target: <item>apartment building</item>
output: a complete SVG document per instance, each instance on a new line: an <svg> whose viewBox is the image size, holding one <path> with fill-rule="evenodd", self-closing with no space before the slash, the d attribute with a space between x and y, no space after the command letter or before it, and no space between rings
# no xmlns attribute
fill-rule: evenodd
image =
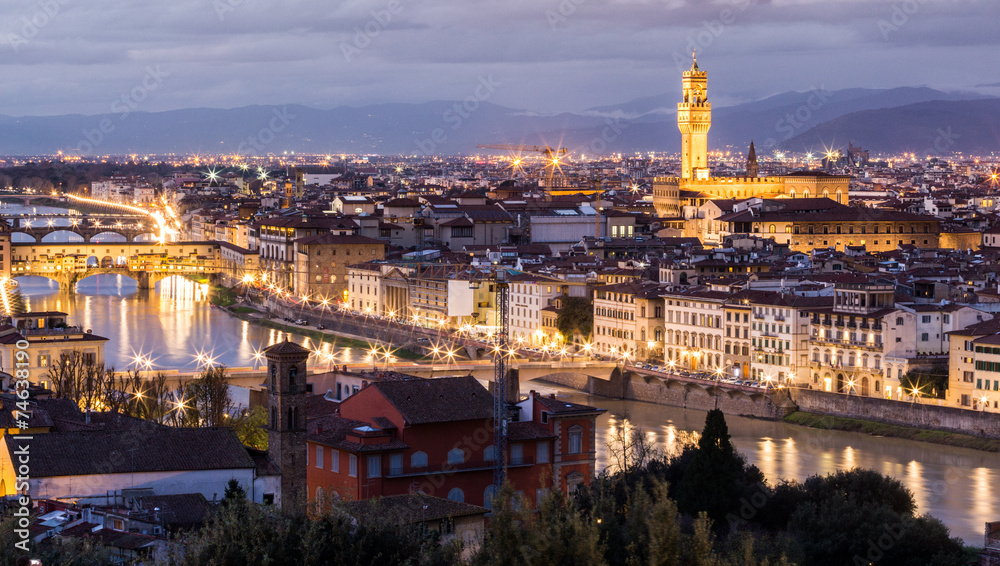
<svg viewBox="0 0 1000 566"><path fill-rule="evenodd" d="M565 283L561 280L536 274L508 270L509 298L509 333L511 339L518 343L542 346L557 338L544 332L542 328L542 310L551 305L553 300L563 295Z"/></svg>
<svg viewBox="0 0 1000 566"><path fill-rule="evenodd" d="M664 300L665 360L668 366L695 371L717 372L724 365L724 328L723 321L726 302L732 298L732 294L719 291L698 291L687 293L670 292L661 295Z"/></svg>

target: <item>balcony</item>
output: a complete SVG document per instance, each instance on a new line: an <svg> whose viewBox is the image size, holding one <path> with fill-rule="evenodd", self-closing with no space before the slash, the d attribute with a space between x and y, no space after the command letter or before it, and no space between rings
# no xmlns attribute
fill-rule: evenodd
<svg viewBox="0 0 1000 566"><path fill-rule="evenodd" d="M838 327L843 328L845 325L844 321L840 320L839 320L834 323L834 326Z"/></svg>
<svg viewBox="0 0 1000 566"><path fill-rule="evenodd" d="M783 322L786 320L784 315L780 314L775 314L773 318L774 318L775 321L779 321Z"/></svg>
<svg viewBox="0 0 1000 566"><path fill-rule="evenodd" d="M847 328L854 329L858 328L857 327L857 324L854 322L848 322L847 324Z"/></svg>

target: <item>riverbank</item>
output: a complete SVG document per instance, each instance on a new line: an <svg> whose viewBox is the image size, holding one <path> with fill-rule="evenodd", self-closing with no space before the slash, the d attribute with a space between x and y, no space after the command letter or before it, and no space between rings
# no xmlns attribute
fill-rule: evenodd
<svg viewBox="0 0 1000 566"><path fill-rule="evenodd" d="M259 316L253 316L264 314L254 308L246 306L224 306L220 308L235 318L237 318L264 328L273 329L292 334L303 335L316 342L325 342L342 347L349 347L364 351L371 349L372 343L355 338L327 331L322 331L301 326L289 325ZM422 354L401 348L392 350L392 355L401 359L416 361L423 360L427 357Z"/></svg>
<svg viewBox="0 0 1000 566"><path fill-rule="evenodd" d="M803 411L797 411L785 416L784 421L788 423L818 429L857 432L878 436L918 441L995 453L1000 453L1000 440L979 437L944 431L916 428L859 419L841 417Z"/></svg>

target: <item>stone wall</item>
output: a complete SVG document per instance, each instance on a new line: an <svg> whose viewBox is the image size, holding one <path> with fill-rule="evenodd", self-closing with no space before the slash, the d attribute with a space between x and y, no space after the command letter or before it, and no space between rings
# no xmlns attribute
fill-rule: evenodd
<svg viewBox="0 0 1000 566"><path fill-rule="evenodd" d="M799 410L842 417L860 419L898 425L955 432L991 438L1000 438L1000 414L934 405L932 400L926 400L920 403L911 403L867 397L853 396L812 390L796 389L791 395L792 399L798 406Z"/></svg>
<svg viewBox="0 0 1000 566"><path fill-rule="evenodd" d="M728 414L770 419L781 419L794 408L783 394L773 395L762 392L750 394L740 390L718 387L707 389L701 386L674 381L665 384L657 379L645 380L641 376L615 368L609 381L574 373L553 374L545 376L543 380L586 392L595 396L642 401L665 405L706 411L717 408Z"/></svg>

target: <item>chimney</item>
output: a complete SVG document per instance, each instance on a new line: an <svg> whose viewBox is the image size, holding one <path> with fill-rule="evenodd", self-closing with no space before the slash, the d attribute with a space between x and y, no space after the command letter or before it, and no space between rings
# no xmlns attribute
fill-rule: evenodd
<svg viewBox="0 0 1000 566"><path fill-rule="evenodd" d="M89 408L85 410L85 423L87 424L91 424L91 411Z"/></svg>

